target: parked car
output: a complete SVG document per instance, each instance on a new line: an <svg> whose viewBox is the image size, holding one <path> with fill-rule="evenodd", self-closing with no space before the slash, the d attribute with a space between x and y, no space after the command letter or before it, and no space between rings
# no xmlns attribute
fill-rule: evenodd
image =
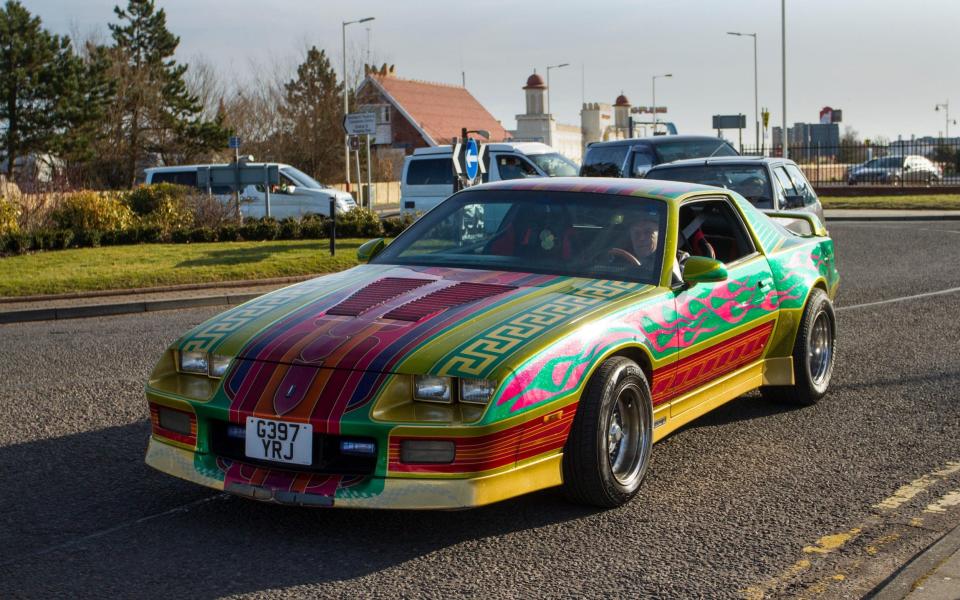
<svg viewBox="0 0 960 600"><path fill-rule="evenodd" d="M580 176L595 177L623 177L642 178L650 168L656 165L677 160L721 156L738 156L738 152L725 140L710 136L684 135L670 135L628 139L606 142L597 142L588 144L580 171Z"/></svg>
<svg viewBox="0 0 960 600"><path fill-rule="evenodd" d="M452 145L434 147L417 149L404 160L401 182L401 212L426 212L453 193ZM482 177L482 182L538 177L575 176L578 168L576 164L546 144L533 142L488 143L483 159L486 172Z"/></svg>
<svg viewBox="0 0 960 600"><path fill-rule="evenodd" d="M765 399L805 405L816 403L828 390L834 366L835 319L832 303L839 286L832 241L812 214L799 215L811 232L799 236L779 227L737 193L696 184L622 179L541 178L504 181L473 187L451 196L387 245L382 238L368 241L357 251L362 265L267 294L195 326L164 351L144 388L153 426L145 462L164 473L246 498L291 505L401 509L454 509L478 506L559 485L573 501L604 507L623 505L638 492L656 441L728 401L759 387ZM471 206L487 207L481 230L465 236L460 225Z"/></svg>
<svg viewBox="0 0 960 600"><path fill-rule="evenodd" d="M300 217L306 214L316 214L329 216L329 204L331 199L335 199L337 212L344 212L354 209L356 205L354 198L347 192L338 190L319 182L305 173L288 164L272 163L249 163L250 166L278 165L280 182L271 192L271 216L280 219L288 217ZM150 168L145 170L145 184L165 182L194 187L198 186L197 169L209 165L187 165ZM245 217L263 217L266 213L266 192L263 185L248 185L240 192L241 212ZM233 195L229 186L214 186L208 191L226 203L233 200Z"/></svg>
<svg viewBox="0 0 960 600"><path fill-rule="evenodd" d="M860 165L850 168L847 173L847 184L852 185L863 183L890 184L897 185L903 183L917 183L927 185L938 182L942 177L942 169L926 157L915 155L891 156L872 159Z"/></svg>
<svg viewBox="0 0 960 600"><path fill-rule="evenodd" d="M658 165L648 171L645 178L697 183L725 188L738 192L758 208L777 210L801 210L816 214L821 222L825 222L823 208L813 187L793 160L778 158L752 157L725 157L723 158L691 159Z"/></svg>

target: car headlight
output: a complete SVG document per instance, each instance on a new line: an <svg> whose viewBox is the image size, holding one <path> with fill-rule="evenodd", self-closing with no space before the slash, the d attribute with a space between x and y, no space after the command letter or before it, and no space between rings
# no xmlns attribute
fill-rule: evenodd
<svg viewBox="0 0 960 600"><path fill-rule="evenodd" d="M417 375L414 381L414 396L416 400L449 404L452 403L451 384L451 378L428 375Z"/></svg>
<svg viewBox="0 0 960 600"><path fill-rule="evenodd" d="M496 390L496 382L484 379L469 379L465 378L460 380L460 401L465 403L485 405L493 395Z"/></svg>
<svg viewBox="0 0 960 600"><path fill-rule="evenodd" d="M192 351L180 352L177 366L179 372L191 374L204 375L214 378L222 378L229 366L232 358L228 356Z"/></svg>

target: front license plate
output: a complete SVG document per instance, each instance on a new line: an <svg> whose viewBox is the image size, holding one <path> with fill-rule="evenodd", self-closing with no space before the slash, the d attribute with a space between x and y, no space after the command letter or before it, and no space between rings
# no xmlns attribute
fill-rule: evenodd
<svg viewBox="0 0 960 600"><path fill-rule="evenodd" d="M245 443L245 453L247 457L262 460L303 465L310 465L312 461L312 425L308 424L280 421L247 416Z"/></svg>

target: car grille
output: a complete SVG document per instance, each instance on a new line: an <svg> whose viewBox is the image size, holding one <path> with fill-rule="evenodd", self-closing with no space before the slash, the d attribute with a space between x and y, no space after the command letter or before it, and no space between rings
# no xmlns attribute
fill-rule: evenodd
<svg viewBox="0 0 960 600"><path fill-rule="evenodd" d="M346 440L373 443L376 447L376 440L372 438L319 434L313 434L313 452L311 465L300 465L267 461L250 458L245 455L245 433L243 427L232 423L214 420L209 422L209 438L211 452L218 456L239 461L248 464L290 471L347 475L368 475L374 472L377 460L377 451L370 456L362 456L342 453L340 441Z"/></svg>

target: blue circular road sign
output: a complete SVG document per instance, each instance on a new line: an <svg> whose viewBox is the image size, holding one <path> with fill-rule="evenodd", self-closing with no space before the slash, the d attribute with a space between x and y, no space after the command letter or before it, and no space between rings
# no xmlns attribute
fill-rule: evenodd
<svg viewBox="0 0 960 600"><path fill-rule="evenodd" d="M479 171L479 147L475 140L471 139L467 142L464 158L465 166L465 171L468 179L472 180L475 179Z"/></svg>

